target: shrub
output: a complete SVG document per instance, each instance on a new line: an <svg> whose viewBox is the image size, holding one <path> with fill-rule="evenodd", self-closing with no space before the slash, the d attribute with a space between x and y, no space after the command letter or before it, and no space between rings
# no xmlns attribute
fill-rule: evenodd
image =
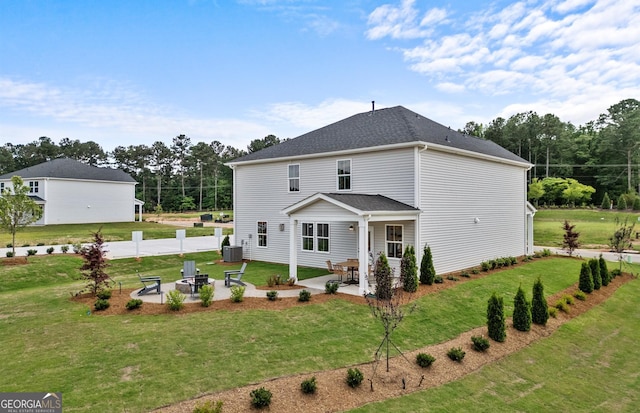
<svg viewBox="0 0 640 413"><path fill-rule="evenodd" d="M239 303L237 302L242 302L244 297L245 287L243 286L237 286L235 285L231 287L230 292L231 296L230 297L231 301L234 302Z"/></svg>
<svg viewBox="0 0 640 413"><path fill-rule="evenodd" d="M506 338L506 330L503 298L496 295L494 292L488 302L487 313L487 318L488 336L494 340L500 342L504 342Z"/></svg>
<svg viewBox="0 0 640 413"><path fill-rule="evenodd" d="M350 387L354 388L359 386L363 380L364 378L363 374L358 368L354 368L354 369L349 368L347 372L347 375L346 382Z"/></svg>
<svg viewBox="0 0 640 413"><path fill-rule="evenodd" d="M601 209L610 209L611 207L611 201L607 192L605 192L601 205Z"/></svg>
<svg viewBox="0 0 640 413"><path fill-rule="evenodd" d="M304 290L300 291L298 301L305 302L306 302L310 301L311 297L311 293L307 290L303 289Z"/></svg>
<svg viewBox="0 0 640 413"><path fill-rule="evenodd" d="M621 194L618 199L617 208L619 210L625 210L627 209L627 205L626 198L624 195L625 194Z"/></svg>
<svg viewBox="0 0 640 413"><path fill-rule="evenodd" d="M459 281L459 278L452 275L449 275L445 278L448 280L455 281Z"/></svg>
<svg viewBox="0 0 640 413"><path fill-rule="evenodd" d="M208 400L202 404L198 403L194 408L193 413L222 413L223 401L219 400L215 402Z"/></svg>
<svg viewBox="0 0 640 413"><path fill-rule="evenodd" d="M471 271L472 274L476 275L480 273L480 272L477 268L473 268Z"/></svg>
<svg viewBox="0 0 640 413"><path fill-rule="evenodd" d="M222 251L225 246L230 246L230 238L228 234L224 237L224 238L222 242L221 243L221 249Z"/></svg>
<svg viewBox="0 0 640 413"><path fill-rule="evenodd" d="M50 247L46 249L46 253L50 255L53 254L54 250L54 247Z"/></svg>
<svg viewBox="0 0 640 413"><path fill-rule="evenodd" d="M542 251L542 255L543 257L547 257L551 256L551 252L550 249L544 248Z"/></svg>
<svg viewBox="0 0 640 413"><path fill-rule="evenodd" d="M276 275L272 275L267 278L267 286L272 287L285 284L285 281L280 274L274 274Z"/></svg>
<svg viewBox="0 0 640 413"><path fill-rule="evenodd" d="M472 341L474 350L483 352L487 350L490 346L490 343L488 339L482 336L473 336L472 335L471 340Z"/></svg>
<svg viewBox="0 0 640 413"><path fill-rule="evenodd" d="M481 267L482 271L487 272L491 269L491 265L488 261L485 261L481 262Z"/></svg>
<svg viewBox="0 0 640 413"><path fill-rule="evenodd" d="M605 259L604 259L602 254L601 253L598 260L599 264L600 274L602 281L602 285L607 287L611 280L611 276L608 270L608 268Z"/></svg>
<svg viewBox="0 0 640 413"><path fill-rule="evenodd" d="M420 367L425 368L430 366L436 359L432 355L425 353L418 353L416 357L416 362Z"/></svg>
<svg viewBox="0 0 640 413"><path fill-rule="evenodd" d="M408 245L405 249L405 251L401 259L400 266L400 275L404 291L409 292L416 292L418 288L418 279L416 258L415 254L415 250L412 245Z"/></svg>
<svg viewBox="0 0 640 413"><path fill-rule="evenodd" d="M588 261L591 272L592 280L593 278L593 286L594 290L598 290L601 288L602 284L602 280L600 274L600 266L599 261L597 258L593 258Z"/></svg>
<svg viewBox="0 0 640 413"><path fill-rule="evenodd" d="M579 289L585 293L589 293L593 292L594 287L593 280L591 273L590 265L586 262L582 262L581 269L579 279Z"/></svg>
<svg viewBox="0 0 640 413"><path fill-rule="evenodd" d="M392 298L393 280L393 275L386 256L384 253L381 253L377 259L374 271L374 275L376 282L376 297L381 300L388 300Z"/></svg>
<svg viewBox="0 0 640 413"><path fill-rule="evenodd" d="M44 246L45 244L46 243L40 242L35 245L37 246Z"/></svg>
<svg viewBox="0 0 640 413"><path fill-rule="evenodd" d="M529 331L531 326L532 319L531 308L529 303L526 299L524 292L521 286L520 286L514 298L514 303L513 322L514 328L520 331Z"/></svg>
<svg viewBox="0 0 640 413"><path fill-rule="evenodd" d="M11 258L14 257L14 252L10 251L7 251L5 255L6 255L7 258Z"/></svg>
<svg viewBox="0 0 640 413"><path fill-rule="evenodd" d="M435 282L435 271L431 249L427 244L425 247L423 251L423 255L421 263L420 272L420 281L422 284L431 285Z"/></svg>
<svg viewBox="0 0 640 413"><path fill-rule="evenodd" d="M317 389L317 385L315 375L314 377L302 381L301 384L301 391L305 394L313 394L315 393Z"/></svg>
<svg viewBox="0 0 640 413"><path fill-rule="evenodd" d="M27 256L33 256L37 254L37 250L35 249L28 249L27 252Z"/></svg>
<svg viewBox="0 0 640 413"><path fill-rule="evenodd" d="M278 296L278 291L272 290L266 293L268 300L272 301L276 301Z"/></svg>
<svg viewBox="0 0 640 413"><path fill-rule="evenodd" d="M199 296L201 301L201 305L204 307L208 307L210 306L214 296L214 289L212 285L204 285L200 287L199 292Z"/></svg>
<svg viewBox="0 0 640 413"><path fill-rule="evenodd" d="M437 284L442 284L444 281L442 276L438 275L437 274L434 278L434 282Z"/></svg>
<svg viewBox="0 0 640 413"><path fill-rule="evenodd" d="M562 298L568 305L573 305L574 303L574 297L568 294L564 294Z"/></svg>
<svg viewBox="0 0 640 413"><path fill-rule="evenodd" d="M96 311L101 311L106 309L109 308L110 304L108 300L104 299L97 299L95 303L94 302L94 307Z"/></svg>
<svg viewBox="0 0 640 413"><path fill-rule="evenodd" d="M132 299L128 301L125 306L127 310L133 310L141 307L143 303L144 302L140 299Z"/></svg>
<svg viewBox="0 0 640 413"><path fill-rule="evenodd" d="M470 275L468 271L461 271L460 276L466 278L470 278Z"/></svg>
<svg viewBox="0 0 640 413"><path fill-rule="evenodd" d="M73 252L76 254L80 254L80 253L82 249L82 244L78 242L79 243L73 243L72 246Z"/></svg>
<svg viewBox="0 0 640 413"><path fill-rule="evenodd" d="M585 301L586 299L586 294L583 292L579 290L575 292L574 295L575 298L581 301Z"/></svg>
<svg viewBox="0 0 640 413"><path fill-rule="evenodd" d="M69 251L69 246L67 245L62 245L60 248L62 253L66 253L65 254Z"/></svg>
<svg viewBox="0 0 640 413"><path fill-rule="evenodd" d="M101 299L105 299L107 300L111 298L112 296L112 291L110 290L102 290L98 292L97 292L96 296Z"/></svg>
<svg viewBox="0 0 640 413"><path fill-rule="evenodd" d="M553 307L550 307L548 310L549 315L554 318L557 318L557 308Z"/></svg>
<svg viewBox="0 0 640 413"><path fill-rule="evenodd" d="M453 347L447 352L447 356L452 360L454 361L461 362L464 358L466 353L462 349L461 347Z"/></svg>
<svg viewBox="0 0 640 413"><path fill-rule="evenodd" d="M564 299L561 299L557 301L555 305L555 308L566 313L569 313L569 307L567 303Z"/></svg>
<svg viewBox="0 0 640 413"><path fill-rule="evenodd" d="M24 243L26 244L22 244L22 247L28 247L31 245L28 243Z"/></svg>
<svg viewBox="0 0 640 413"><path fill-rule="evenodd" d="M272 393L268 390L263 387L258 388L260 389L256 389L250 392L251 402L252 406L259 409L269 406L272 398Z"/></svg>
<svg viewBox="0 0 640 413"><path fill-rule="evenodd" d="M531 310L532 322L539 325L546 325L549 317L548 306L546 300L544 296L544 287L540 277L538 277L533 286L533 293L531 306Z"/></svg>
<svg viewBox="0 0 640 413"><path fill-rule="evenodd" d="M177 311L181 310L184 306L184 300L187 297L178 290L172 290L167 293L167 305L169 309L173 311Z"/></svg>
<svg viewBox="0 0 640 413"><path fill-rule="evenodd" d="M613 269L610 274L611 274L612 279L614 277L621 276L622 274L621 270L619 269Z"/></svg>
<svg viewBox="0 0 640 413"><path fill-rule="evenodd" d="M289 286L294 286L296 281L297 280L293 277L289 277L286 281L286 284Z"/></svg>
<svg viewBox="0 0 640 413"><path fill-rule="evenodd" d="M13 246L13 244L12 243L8 243L7 245L6 243L6 248L12 248Z"/></svg>
<svg viewBox="0 0 640 413"><path fill-rule="evenodd" d="M325 284L325 293L328 294L336 294L338 289L339 285L337 282L333 282L329 281Z"/></svg>

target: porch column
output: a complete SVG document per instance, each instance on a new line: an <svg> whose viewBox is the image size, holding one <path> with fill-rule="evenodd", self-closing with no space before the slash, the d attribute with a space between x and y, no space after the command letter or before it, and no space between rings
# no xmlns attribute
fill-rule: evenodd
<svg viewBox="0 0 640 413"><path fill-rule="evenodd" d="M359 233L358 240L359 282L359 295L364 296L368 289L368 285L366 277L368 273L369 269L368 265L369 261L368 250L368 221L363 217L361 217L358 222L358 227Z"/></svg>
<svg viewBox="0 0 640 413"><path fill-rule="evenodd" d="M297 250L296 246L297 222L294 218L290 216L289 219L289 242L290 246L289 251L289 278L293 278L297 281Z"/></svg>

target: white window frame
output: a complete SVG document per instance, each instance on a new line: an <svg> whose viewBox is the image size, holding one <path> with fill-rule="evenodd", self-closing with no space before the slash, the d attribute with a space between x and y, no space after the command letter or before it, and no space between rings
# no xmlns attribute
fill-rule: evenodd
<svg viewBox="0 0 640 413"><path fill-rule="evenodd" d="M339 191L352 191L353 170L352 159L338 159L336 162L336 189ZM340 162L348 162L349 172L340 174ZM349 182L348 188L340 188L340 184L341 178L348 178Z"/></svg>
<svg viewBox="0 0 640 413"><path fill-rule="evenodd" d="M38 193L39 191L39 182L37 181L29 181L29 193Z"/></svg>
<svg viewBox="0 0 640 413"><path fill-rule="evenodd" d="M292 192L295 193L300 192L300 165L299 163L297 164L288 164L287 168L288 180L287 179L288 185L288 192ZM291 167L297 167L297 176L292 176L291 173ZM297 189L292 189L292 181L295 181L293 180L297 180Z"/></svg>
<svg viewBox="0 0 640 413"><path fill-rule="evenodd" d="M256 247L259 248L267 248L268 246L268 221L257 221L256 226ZM264 245L261 245L261 240L264 240ZM261 232L262 227L264 230L264 232Z"/></svg>
<svg viewBox="0 0 640 413"><path fill-rule="evenodd" d="M398 224L385 224L385 251L387 258L392 259L402 259L402 254L404 250L404 225ZM400 235L400 242L396 239L390 240L389 237L389 227L400 227L401 232ZM395 251L393 257L389 252L389 248L391 244L396 245L400 244L400 256L395 256ZM397 251L397 247L393 249Z"/></svg>
<svg viewBox="0 0 640 413"><path fill-rule="evenodd" d="M302 222L300 226L301 246L301 251L306 252L310 252L326 254L330 254L330 224L326 222ZM327 225L327 236L318 236L319 232L317 228L321 225ZM325 251L319 249L319 240L327 240L327 250ZM310 228L311 230L311 236L306 230ZM311 250L309 247L310 244Z"/></svg>

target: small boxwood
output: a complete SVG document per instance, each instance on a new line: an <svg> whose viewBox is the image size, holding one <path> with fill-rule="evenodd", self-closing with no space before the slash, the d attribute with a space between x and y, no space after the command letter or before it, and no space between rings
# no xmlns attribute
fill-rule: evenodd
<svg viewBox="0 0 640 413"><path fill-rule="evenodd" d="M339 286L340 285L336 282L328 281L325 285L325 293L330 294L336 294Z"/></svg>
<svg viewBox="0 0 640 413"><path fill-rule="evenodd" d="M144 302L140 299L132 299L128 301L125 306L127 310L133 310L141 307L143 303Z"/></svg>
<svg viewBox="0 0 640 413"><path fill-rule="evenodd" d="M251 402L252 406L256 408L261 409L269 406L272 398L272 393L268 390L263 387L254 390L250 392Z"/></svg>
<svg viewBox="0 0 640 413"><path fill-rule="evenodd" d="M112 291L110 290L100 290L96 295L98 298L106 300L110 299L112 296Z"/></svg>
<svg viewBox="0 0 640 413"><path fill-rule="evenodd" d="M453 347L447 352L447 356L452 360L455 361L460 362L464 359L466 352L461 349L463 348L459 347Z"/></svg>
<svg viewBox="0 0 640 413"><path fill-rule="evenodd" d="M430 366L436 359L432 355L425 353L418 353L416 357L416 362L420 367L425 368Z"/></svg>
<svg viewBox="0 0 640 413"><path fill-rule="evenodd" d="M363 374L358 368L350 369L352 368L348 369L347 374L346 382L350 387L354 388L359 386L363 380L364 378Z"/></svg>
<svg viewBox="0 0 640 413"><path fill-rule="evenodd" d="M488 339L482 336L472 336L471 339L473 346L474 350L482 352L486 351L490 346L490 343Z"/></svg>
<svg viewBox="0 0 640 413"><path fill-rule="evenodd" d="M313 394L316 392L317 388L316 378L315 376L311 378L303 381L302 380L301 387L301 391L305 394Z"/></svg>
<svg viewBox="0 0 640 413"><path fill-rule="evenodd" d="M105 299L97 299L94 305L95 310L98 311L106 310L110 305L109 301Z"/></svg>
<svg viewBox="0 0 640 413"><path fill-rule="evenodd" d="M276 301L278 296L278 291L273 290L266 292L266 295L269 301Z"/></svg>
<svg viewBox="0 0 640 413"><path fill-rule="evenodd" d="M308 290L304 289L301 291L300 291L298 300L302 302L306 302L310 301L311 297L311 293Z"/></svg>

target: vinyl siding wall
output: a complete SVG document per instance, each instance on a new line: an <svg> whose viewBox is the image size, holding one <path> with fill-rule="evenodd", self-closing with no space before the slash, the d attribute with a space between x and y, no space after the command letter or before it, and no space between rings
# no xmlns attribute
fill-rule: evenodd
<svg viewBox="0 0 640 413"><path fill-rule="evenodd" d="M431 150L421 153L421 208L423 212L420 217L421 225L421 242L431 246L436 272L440 274L469 267L477 266L484 260L508 256L519 256L525 254L526 220L525 204L526 196L526 172L524 168L467 157L463 157ZM475 223L474 218L478 218L479 222Z"/></svg>
<svg viewBox="0 0 640 413"><path fill-rule="evenodd" d="M414 149L402 149L350 155L236 166L234 183L235 197L234 217L237 245L243 245L245 258L272 262L289 263L289 218L280 213L281 210L319 192L342 192L337 190L336 167L337 160L351 159L351 191L344 191L354 193L381 194L413 206L414 194ZM297 233L298 265L324 267L326 259L337 262L357 255L357 232L347 230L352 221L327 221L328 217L340 214L343 219L348 219L348 211L326 204L319 203L309 207L305 214L307 222L326 222L330 223L330 253L313 253L301 250L300 226ZM288 192L288 164L300 164L300 192ZM268 248L257 248L257 221L268 221ZM284 224L284 230L280 232L280 224ZM380 229L380 235L384 237L384 231Z"/></svg>

